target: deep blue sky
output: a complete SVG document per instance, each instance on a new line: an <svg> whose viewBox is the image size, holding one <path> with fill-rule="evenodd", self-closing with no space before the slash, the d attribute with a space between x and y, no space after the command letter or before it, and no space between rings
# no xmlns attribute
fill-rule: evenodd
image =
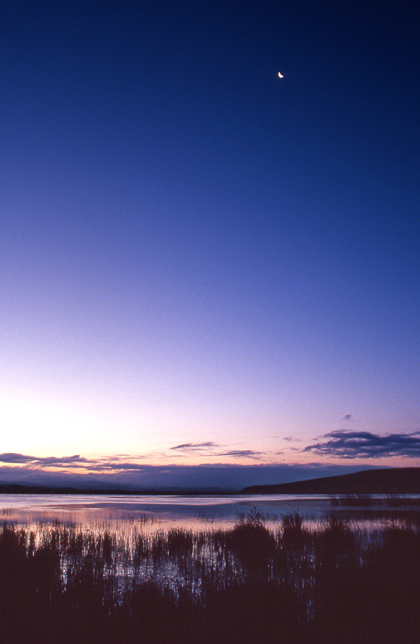
<svg viewBox="0 0 420 644"><path fill-rule="evenodd" d="M334 431L371 432L376 438L419 431L419 285L420 281L418 5L414 2L185 2L75 2L16 1L2 4L0 129L1 137L1 425L6 429L5 452L43 457L125 455L117 457L150 464L269 463L343 462L336 434L331 448L303 451ZM356 464L419 464L420 450L409 452L403 447L379 454L343 453Z"/></svg>

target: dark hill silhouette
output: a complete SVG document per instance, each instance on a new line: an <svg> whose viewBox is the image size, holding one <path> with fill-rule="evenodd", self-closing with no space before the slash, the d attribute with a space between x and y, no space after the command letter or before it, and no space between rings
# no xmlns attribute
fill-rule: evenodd
<svg viewBox="0 0 420 644"><path fill-rule="evenodd" d="M4 483L0 482L0 494L6 494L67 495L115 495L148 496L171 495L175 496L179 495L198 496L207 495L211 496L216 495L225 496L239 493L237 489L228 489L212 487L200 488L167 487L157 488L147 488L119 487L115 486L111 487L94 485L90 486L60 486L29 484L11 483Z"/></svg>
<svg viewBox="0 0 420 644"><path fill-rule="evenodd" d="M240 493L253 494L420 494L420 468L395 468L360 471L356 473L281 484L252 486L244 488Z"/></svg>

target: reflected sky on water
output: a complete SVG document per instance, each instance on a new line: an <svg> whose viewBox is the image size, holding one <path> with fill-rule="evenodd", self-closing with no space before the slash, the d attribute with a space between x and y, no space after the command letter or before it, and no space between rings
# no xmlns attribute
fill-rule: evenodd
<svg viewBox="0 0 420 644"><path fill-rule="evenodd" d="M141 525L143 529L151 532L174 527L202 530L210 526L217 528L230 528L241 518L256 512L261 513L269 527L276 528L284 515L298 512L307 523L317 523L331 513L340 514L345 518L350 515L355 520L360 521L367 520L372 521L372 515L377 514L378 520L383 521L384 510L388 518L401 512L402 508L390 508L385 504L386 496L373 496L373 505L368 507L351 508L331 506L331 497L326 495L309 496L301 495L195 496L153 495L144 496L122 495L0 495L0 516L5 521L20 524L30 524L36 522L60 522L82 527L107 525L111 529L116 529L120 523L130 522ZM420 498L413 495L407 495L407 499Z"/></svg>

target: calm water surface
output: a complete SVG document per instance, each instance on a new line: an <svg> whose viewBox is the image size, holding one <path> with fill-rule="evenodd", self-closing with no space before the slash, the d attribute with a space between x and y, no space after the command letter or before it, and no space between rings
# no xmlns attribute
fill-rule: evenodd
<svg viewBox="0 0 420 644"><path fill-rule="evenodd" d="M39 522L48 523L58 522L84 528L100 526L116 529L124 523L139 524L145 530L152 532L177 527L198 530L206 529L211 525L217 528L230 528L241 518L256 512L261 513L269 527L277 528L284 515L298 512L307 524L318 523L331 513L339 514L346 518L350 516L355 521L363 523L367 520L382 523L385 516L388 520L401 515L403 508L390 508L385 505L386 496L373 496L374 503L371 507L361 508L332 507L330 496L324 495L308 496L303 495L195 496L150 495L146 496L121 495L0 495L0 515L5 521L22 525L28 525ZM415 495L407 495L406 499L420 498ZM420 507L415 506L418 512Z"/></svg>

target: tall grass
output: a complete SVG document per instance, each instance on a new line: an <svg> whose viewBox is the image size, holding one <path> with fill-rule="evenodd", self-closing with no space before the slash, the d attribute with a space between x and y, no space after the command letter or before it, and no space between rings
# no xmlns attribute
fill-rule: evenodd
<svg viewBox="0 0 420 644"><path fill-rule="evenodd" d="M407 644L416 642L420 628L420 536L417 527L390 524L367 537L364 531L332 515L316 530L307 528L298 514L287 515L278 530L268 530L261 515L254 513L240 521L230 530L209 529L199 532L177 528L152 534L137 530L128 538L111 531L83 531L57 524L52 526L39 525L36 530L28 531L5 523L0 531L0 644L38 643L58 643L123 642L172 643L185 642L209 644L214 642L321 643L354 644L358 642Z"/></svg>

